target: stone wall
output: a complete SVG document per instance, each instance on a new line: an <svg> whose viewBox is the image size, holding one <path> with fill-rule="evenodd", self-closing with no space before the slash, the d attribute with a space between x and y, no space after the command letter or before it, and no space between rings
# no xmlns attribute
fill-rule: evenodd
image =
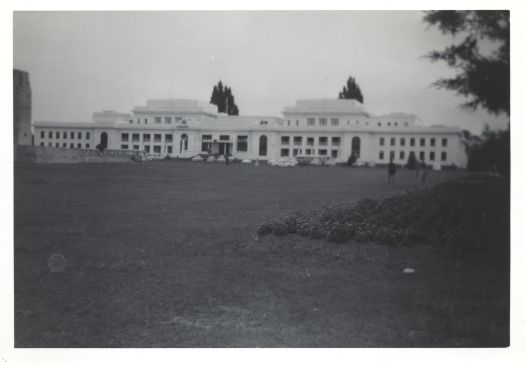
<svg viewBox="0 0 525 366"><path fill-rule="evenodd" d="M47 163L51 164L64 163L113 163L130 162L132 161L129 155L123 155L105 154L99 155L95 150L85 150L65 148L60 148L36 146L15 146L15 155L19 158L15 161L23 163Z"/></svg>
<svg viewBox="0 0 525 366"><path fill-rule="evenodd" d="M31 120L32 99L31 90L28 72L18 70L14 69L13 72L13 126L14 138L13 142L14 146L19 145L32 145Z"/></svg>

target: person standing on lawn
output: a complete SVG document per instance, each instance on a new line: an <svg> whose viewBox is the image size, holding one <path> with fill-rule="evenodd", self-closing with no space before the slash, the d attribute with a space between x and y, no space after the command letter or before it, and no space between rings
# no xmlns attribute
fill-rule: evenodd
<svg viewBox="0 0 525 366"><path fill-rule="evenodd" d="M388 170L388 184L396 183L395 182L396 166L393 161L393 159L391 159L388 165L387 172Z"/></svg>
<svg viewBox="0 0 525 366"><path fill-rule="evenodd" d="M420 176L421 182L424 186L426 182L427 172L427 165L422 158L420 165Z"/></svg>

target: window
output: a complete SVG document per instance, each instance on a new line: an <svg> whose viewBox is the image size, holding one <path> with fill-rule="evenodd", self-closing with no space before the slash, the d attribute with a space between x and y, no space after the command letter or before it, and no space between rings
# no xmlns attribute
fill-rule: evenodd
<svg viewBox="0 0 525 366"><path fill-rule="evenodd" d="M209 152L211 151L212 139L212 135L201 135L202 142L201 145L201 151L205 152Z"/></svg>
<svg viewBox="0 0 525 366"><path fill-rule="evenodd" d="M384 151L379 151L379 160L384 160Z"/></svg>
<svg viewBox="0 0 525 366"><path fill-rule="evenodd" d="M429 159L430 161L434 161L435 159L435 153L436 152L433 151L429 152Z"/></svg>
<svg viewBox="0 0 525 366"><path fill-rule="evenodd" d="M140 118L137 118L137 123L140 124Z"/></svg>
<svg viewBox="0 0 525 366"><path fill-rule="evenodd" d="M65 130L63 133L63 139L67 139L67 133Z"/></svg>
<svg viewBox="0 0 525 366"><path fill-rule="evenodd" d="M90 132L86 132L86 139L90 139Z"/></svg>
<svg viewBox="0 0 525 366"><path fill-rule="evenodd" d="M314 144L314 137L307 137L307 145L309 146L313 146Z"/></svg>
<svg viewBox="0 0 525 366"><path fill-rule="evenodd" d="M281 145L289 145L290 137L288 136L281 136Z"/></svg>
<svg viewBox="0 0 525 366"><path fill-rule="evenodd" d="M296 120L296 126L299 126L299 120Z"/></svg>
<svg viewBox="0 0 525 366"><path fill-rule="evenodd" d="M228 141L230 140L230 136L228 135L220 135L219 138L220 141Z"/></svg>
<svg viewBox="0 0 525 366"><path fill-rule="evenodd" d="M293 139L293 144L297 146L301 146L302 144L302 137L300 136L294 136Z"/></svg>
<svg viewBox="0 0 525 366"><path fill-rule="evenodd" d="M181 122L182 121L182 117L175 117L174 120L176 122Z"/></svg>
<svg viewBox="0 0 525 366"><path fill-rule="evenodd" d="M48 138L50 138L50 140L53 136L53 135L52 131L49 131L48 134Z"/></svg>
<svg viewBox="0 0 525 366"><path fill-rule="evenodd" d="M292 154L294 157L298 155L299 153L299 149L293 149L292 152Z"/></svg>
<svg viewBox="0 0 525 366"><path fill-rule="evenodd" d="M74 143L70 143L69 147L72 148L74 148Z"/></svg>
<svg viewBox="0 0 525 366"><path fill-rule="evenodd" d="M121 144L121 149L124 150L128 150L128 145L124 144L122 146Z"/></svg>
<svg viewBox="0 0 525 366"><path fill-rule="evenodd" d="M326 137L319 137L319 144L320 146L324 146L327 145L328 141L328 138Z"/></svg>
<svg viewBox="0 0 525 366"><path fill-rule="evenodd" d="M60 138L60 134L59 131L56 131L55 133L55 137L56 139Z"/></svg>
<svg viewBox="0 0 525 366"><path fill-rule="evenodd" d="M445 152L441 152L441 161L446 161L447 159L447 153Z"/></svg>
<svg viewBox="0 0 525 366"><path fill-rule="evenodd" d="M144 151L147 153L151 152L150 151L150 145L144 145Z"/></svg>
<svg viewBox="0 0 525 366"><path fill-rule="evenodd" d="M173 148L172 150L172 146L167 146L167 152L168 154L172 154Z"/></svg>
<svg viewBox="0 0 525 366"><path fill-rule="evenodd" d="M40 132L40 137L43 138L45 137L45 132L43 131Z"/></svg>
<svg viewBox="0 0 525 366"><path fill-rule="evenodd" d="M160 134L154 134L154 142L158 143L162 142L162 135Z"/></svg>
<svg viewBox="0 0 525 366"><path fill-rule="evenodd" d="M289 156L289 149L281 149L281 157L285 157Z"/></svg>
<svg viewBox="0 0 525 366"><path fill-rule="evenodd" d="M140 149L139 145L133 145L133 150L139 150Z"/></svg>
<svg viewBox="0 0 525 366"><path fill-rule="evenodd" d="M40 146L44 146L44 142L42 142L41 141ZM49 146L52 146L52 143L49 143Z"/></svg>
<svg viewBox="0 0 525 366"><path fill-rule="evenodd" d="M425 146L425 138L420 138L420 146L423 147Z"/></svg>
<svg viewBox="0 0 525 366"><path fill-rule="evenodd" d="M327 124L327 118L319 118L319 122L320 126L326 126Z"/></svg>
<svg viewBox="0 0 525 366"><path fill-rule="evenodd" d="M404 126L408 126L408 122L404 122Z"/></svg>
<svg viewBox="0 0 525 366"><path fill-rule="evenodd" d="M81 142L80 144L79 142L77 145L77 149L78 147L80 149L82 146Z"/></svg>
<svg viewBox="0 0 525 366"><path fill-rule="evenodd" d="M341 137L340 139L340 137L332 137L332 146L340 146Z"/></svg>
<svg viewBox="0 0 525 366"><path fill-rule="evenodd" d="M382 146L384 146L385 142L385 138L384 137L380 137L379 141L379 145Z"/></svg>
<svg viewBox="0 0 525 366"><path fill-rule="evenodd" d="M288 126L290 126L290 120L287 121Z"/></svg>
<svg viewBox="0 0 525 366"><path fill-rule="evenodd" d="M266 156L267 154L267 138L265 135L261 135L259 139L259 156Z"/></svg>
<svg viewBox="0 0 525 366"><path fill-rule="evenodd" d="M400 146L405 146L405 138L403 137L401 138L400 139Z"/></svg>
<svg viewBox="0 0 525 366"><path fill-rule="evenodd" d="M425 159L425 153L424 151L420 151L419 155L419 159L420 161L424 161Z"/></svg>
<svg viewBox="0 0 525 366"><path fill-rule="evenodd" d="M306 149L305 151L305 155L311 155L311 149Z"/></svg>
<svg viewBox="0 0 525 366"><path fill-rule="evenodd" d="M433 147L435 146L435 141L436 143L435 138L430 138L430 146Z"/></svg>
<svg viewBox="0 0 525 366"><path fill-rule="evenodd" d="M390 151L390 161L393 161L395 158L395 151Z"/></svg>
<svg viewBox="0 0 525 366"><path fill-rule="evenodd" d="M332 150L331 151L331 157L333 158L337 158L338 156L338 150L334 149Z"/></svg>
<svg viewBox="0 0 525 366"><path fill-rule="evenodd" d="M307 125L310 126L315 126L315 118L307 118Z"/></svg>
<svg viewBox="0 0 525 366"><path fill-rule="evenodd" d="M133 120L129 120L129 123L132 124L133 122Z"/></svg>
<svg viewBox="0 0 525 366"><path fill-rule="evenodd" d="M448 143L447 138L442 138L442 147L446 147L447 145L447 141Z"/></svg>
<svg viewBox="0 0 525 366"><path fill-rule="evenodd" d="M405 158L405 153L404 151L400 151L399 154L399 159L403 161Z"/></svg>
<svg viewBox="0 0 525 366"><path fill-rule="evenodd" d="M86 149L89 149L90 148L90 144L88 143L86 143L85 146Z"/></svg>
<svg viewBox="0 0 525 366"><path fill-rule="evenodd" d="M188 150L188 144L189 138L188 140L188 135L184 133L184 134L181 135L180 140L180 145L179 147L181 153L183 150L186 151Z"/></svg>
<svg viewBox="0 0 525 366"><path fill-rule="evenodd" d="M132 134L132 142L140 142L140 134L136 133Z"/></svg>
<svg viewBox="0 0 525 366"><path fill-rule="evenodd" d="M82 132L78 132L77 134L77 138L80 139L82 139Z"/></svg>
<svg viewBox="0 0 525 366"><path fill-rule="evenodd" d="M128 142L129 140L129 134L127 133L122 133L121 136L121 141L124 142Z"/></svg>
<svg viewBox="0 0 525 366"><path fill-rule="evenodd" d="M146 124L148 124L148 120L146 117L144 120L145 125Z"/></svg>
<svg viewBox="0 0 525 366"><path fill-rule="evenodd" d="M322 156L326 156L327 154L327 150L325 149L319 149L319 155Z"/></svg>
<svg viewBox="0 0 525 366"><path fill-rule="evenodd" d="M334 126L339 126L339 119L337 118L331 118L331 125Z"/></svg>
<svg viewBox="0 0 525 366"><path fill-rule="evenodd" d="M394 126L398 126L398 122L396 122L395 121Z"/></svg>
<svg viewBox="0 0 525 366"><path fill-rule="evenodd" d="M410 138L410 146L415 146L415 138Z"/></svg>
<svg viewBox="0 0 525 366"><path fill-rule="evenodd" d="M171 134L165 134L165 143L172 143L173 141L173 135Z"/></svg>
<svg viewBox="0 0 525 366"><path fill-rule="evenodd" d="M240 152L247 152L248 146L248 136L237 136L237 151Z"/></svg>
<svg viewBox="0 0 525 366"><path fill-rule="evenodd" d="M156 153L161 153L161 146L157 145L156 144L153 148L153 152Z"/></svg>
<svg viewBox="0 0 525 366"><path fill-rule="evenodd" d="M379 122L376 124L380 127L383 125L381 124L383 123Z"/></svg>
<svg viewBox="0 0 525 366"><path fill-rule="evenodd" d="M143 142L147 143L145 142L148 142L148 144L151 140L151 138L150 134L143 134Z"/></svg>
<svg viewBox="0 0 525 366"><path fill-rule="evenodd" d="M390 126L391 126L391 122L388 122L387 125Z"/></svg>
<svg viewBox="0 0 525 366"><path fill-rule="evenodd" d="M171 124L172 122L172 118L170 116L166 116L164 119L165 124Z"/></svg>
<svg viewBox="0 0 525 366"><path fill-rule="evenodd" d="M390 146L394 146L396 145L396 141L395 137L391 137L390 140Z"/></svg>
<svg viewBox="0 0 525 366"><path fill-rule="evenodd" d="M54 145L58 148L60 147L60 144L58 142Z"/></svg>

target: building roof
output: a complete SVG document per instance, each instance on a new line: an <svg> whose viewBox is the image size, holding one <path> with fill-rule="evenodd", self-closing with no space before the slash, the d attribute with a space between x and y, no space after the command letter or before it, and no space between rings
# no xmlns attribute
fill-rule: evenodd
<svg viewBox="0 0 525 366"><path fill-rule="evenodd" d="M295 106L291 107L285 107L282 112L284 115L291 114L355 114L368 116L368 114L364 108L363 104L356 100L352 99L310 99L308 100L297 100Z"/></svg>
<svg viewBox="0 0 525 366"><path fill-rule="evenodd" d="M168 113L191 114L203 114L212 116L216 116L218 114L218 110L217 106L206 102L192 99L148 99L145 106L136 106L133 110L134 113Z"/></svg>

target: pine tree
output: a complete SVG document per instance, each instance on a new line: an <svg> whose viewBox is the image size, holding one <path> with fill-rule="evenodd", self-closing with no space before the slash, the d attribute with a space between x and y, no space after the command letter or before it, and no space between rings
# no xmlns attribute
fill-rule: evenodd
<svg viewBox="0 0 525 366"><path fill-rule="evenodd" d="M229 115L238 115L239 111L238 107L235 103L235 100L231 90L228 86L219 81L217 85L213 87L212 96L211 94L210 103L218 106L218 111L221 113L226 113Z"/></svg>
<svg viewBox="0 0 525 366"><path fill-rule="evenodd" d="M364 99L359 86L354 78L350 76L347 81L346 86L344 86L342 91L339 94L339 99L353 99L357 100L362 103Z"/></svg>

